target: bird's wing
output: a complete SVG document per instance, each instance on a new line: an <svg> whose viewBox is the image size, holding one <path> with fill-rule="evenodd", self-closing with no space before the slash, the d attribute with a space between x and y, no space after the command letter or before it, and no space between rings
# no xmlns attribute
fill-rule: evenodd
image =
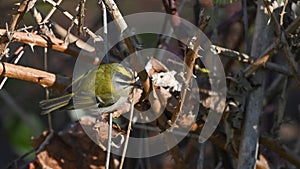
<svg viewBox="0 0 300 169"><path fill-rule="evenodd" d="M71 93L64 95L60 97L55 98L46 100L44 100L39 103L41 108L42 108L42 113L43 115L51 113L51 112L59 109L63 107L68 106L71 102L72 98L74 95L74 93Z"/></svg>
<svg viewBox="0 0 300 169"><path fill-rule="evenodd" d="M100 108L95 106L95 108L94 109L90 109L91 112L95 115L100 115L104 113L107 113L112 112L116 110L123 104L127 101L128 97L120 97L120 99L118 99L118 101L113 104L109 106L104 107L100 107Z"/></svg>

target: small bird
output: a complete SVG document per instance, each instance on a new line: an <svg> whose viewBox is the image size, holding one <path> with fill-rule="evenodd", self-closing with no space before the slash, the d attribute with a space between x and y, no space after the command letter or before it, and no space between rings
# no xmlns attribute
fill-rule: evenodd
<svg viewBox="0 0 300 169"><path fill-rule="evenodd" d="M69 110L74 109L89 109L96 105L97 113L104 113L112 111L117 108L127 100L134 87L137 86L132 70L125 67L118 63L112 63L108 64L103 64L96 68L95 68L80 76L66 89L67 93L59 97L41 101L40 106L42 110L42 114L47 114L52 112L56 110L67 109Z"/></svg>

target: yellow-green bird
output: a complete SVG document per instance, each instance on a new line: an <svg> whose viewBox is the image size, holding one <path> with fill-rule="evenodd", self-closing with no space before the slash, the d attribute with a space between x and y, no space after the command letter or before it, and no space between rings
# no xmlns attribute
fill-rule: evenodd
<svg viewBox="0 0 300 169"><path fill-rule="evenodd" d="M118 107L126 101L129 95L132 91L134 86L136 86L135 79L132 71L126 68L118 63L112 63L108 64L103 64L98 67L93 69L77 78L67 89L70 91L70 87L73 91L59 97L41 101L40 106L42 110L42 114L47 114L60 109L88 109L96 105L98 113L103 113L112 111Z"/></svg>

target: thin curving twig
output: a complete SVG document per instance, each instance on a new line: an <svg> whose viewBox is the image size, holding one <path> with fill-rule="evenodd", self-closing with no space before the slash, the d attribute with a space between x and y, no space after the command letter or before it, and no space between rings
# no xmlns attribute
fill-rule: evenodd
<svg viewBox="0 0 300 169"><path fill-rule="evenodd" d="M132 121L134 109L134 105L133 100L131 100L131 104L130 111L129 121L127 131L125 143L124 142L124 147L122 155L120 164L119 169L122 169L124 164L126 154L128 146L129 138L132 126ZM134 91L133 89L132 98L134 98L135 93L135 89Z"/></svg>

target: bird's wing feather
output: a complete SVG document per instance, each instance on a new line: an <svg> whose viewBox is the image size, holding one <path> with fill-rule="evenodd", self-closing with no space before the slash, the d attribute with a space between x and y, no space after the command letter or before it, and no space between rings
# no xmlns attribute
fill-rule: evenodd
<svg viewBox="0 0 300 169"><path fill-rule="evenodd" d="M100 115L100 114L112 112L116 110L123 104L127 101L128 98L126 97L121 97L118 101L111 105L106 107L97 107L94 109L89 110L95 115Z"/></svg>
<svg viewBox="0 0 300 169"><path fill-rule="evenodd" d="M46 100L44 100L39 103L41 108L42 108L42 113L40 114L47 114L55 110L57 110L68 105L69 103L70 105L71 100L74 95L74 93L69 93L71 94L64 95L60 97L55 98Z"/></svg>

